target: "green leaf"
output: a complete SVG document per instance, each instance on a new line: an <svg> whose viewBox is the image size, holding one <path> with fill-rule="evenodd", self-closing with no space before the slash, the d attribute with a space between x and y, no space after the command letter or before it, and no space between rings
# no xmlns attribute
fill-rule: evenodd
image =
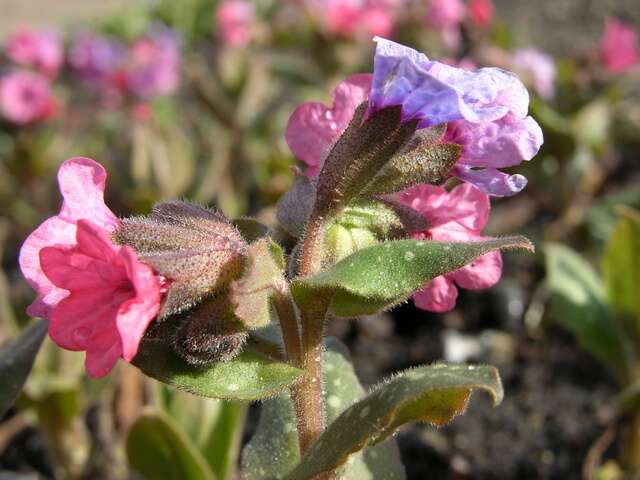
<svg viewBox="0 0 640 480"><path fill-rule="evenodd" d="M618 374L623 375L626 369L626 360L624 342L610 313L605 290L602 281L587 262L571 249L560 244L549 243L545 245L547 284L552 296L553 307L555 311L554 320L577 336L579 344L615 370Z"/></svg>
<svg viewBox="0 0 640 480"><path fill-rule="evenodd" d="M632 185L627 188L601 199L591 207L587 213L587 221L591 234L598 240L604 243L608 240L617 224L619 219L619 215L617 211L620 206L624 206L640 210L640 185Z"/></svg>
<svg viewBox="0 0 640 480"><path fill-rule="evenodd" d="M256 400L271 397L282 391L292 383L302 374L302 370L280 362L276 362L246 348L240 355L229 361L216 363L207 367L199 368L189 365L177 355L171 347L164 342L145 338L138 354L132 363L148 376L179 389L204 397L234 400Z"/></svg>
<svg viewBox="0 0 640 480"><path fill-rule="evenodd" d="M237 280L231 282L229 289L229 298L234 308L235 315L249 328L254 328L267 325L270 321L270 298L273 292L273 288L279 283L284 281L284 272L285 262L283 250L270 239L263 238L250 245L248 249L248 262L243 276Z"/></svg>
<svg viewBox="0 0 640 480"><path fill-rule="evenodd" d="M349 317L373 314L398 304L406 299L435 277L455 270L471 262L476 258L496 249L521 248L532 250L533 246L525 237L516 236L473 242L448 243L418 240L402 240L384 243L361 250L347 257L319 274L292 282L292 291L298 303L302 304L316 298L331 299L330 308L336 316Z"/></svg>
<svg viewBox="0 0 640 480"><path fill-rule="evenodd" d="M605 285L611 305L618 311L624 314L629 314L636 318L640 330L640 213L629 210L632 214L620 219L607 243L602 261L602 268Z"/></svg>
<svg viewBox="0 0 640 480"><path fill-rule="evenodd" d="M47 332L48 322L44 320L38 320L25 329L18 338L0 350L0 418L10 408L22 389L31 371L35 358L39 351Z"/></svg>
<svg viewBox="0 0 640 480"><path fill-rule="evenodd" d="M265 401L262 405L260 418L256 432L243 451L242 460L243 480L261 480L282 478L298 464L300 457L294 410L289 394L283 394L276 398ZM331 338L326 341L328 349L324 354L323 362L324 370L325 400L327 412L327 421L332 422L347 408L363 397L365 393L359 382L350 362L348 352L337 340ZM363 452L356 453L350 462L342 467L337 473L338 480L373 480L380 477L389 480L400 480L405 478L397 447L393 439L390 439Z"/></svg>
<svg viewBox="0 0 640 480"><path fill-rule="evenodd" d="M146 480L164 479L169 480L214 480L215 477L202 457L197 451L189 440L173 423L169 418L156 412L149 410L143 412L131 428L128 434L126 442L126 450L129 463L133 470Z"/></svg>
<svg viewBox="0 0 640 480"><path fill-rule="evenodd" d="M344 465L353 453L378 444L386 439L405 423L416 421L426 422L438 426L447 424L464 411L473 390L479 389L487 391L492 397L494 405L501 403L503 392L497 370L493 367L437 364L408 370L396 375L373 390L367 397L348 408L332 423L312 446L309 452L285 479L290 480L306 480Z"/></svg>
<svg viewBox="0 0 640 480"><path fill-rule="evenodd" d="M399 217L391 207L382 202L373 200L359 199L353 202L341 212L335 223L350 229L357 228L369 230L377 235L381 239L387 238L392 235L400 232L404 233L403 229L403 225Z"/></svg>
<svg viewBox="0 0 640 480"><path fill-rule="evenodd" d="M200 397L186 393L163 384L158 383L156 390L156 403L183 431L202 455L215 475L220 480L229 479L234 472L239 451L242 431L247 408L246 404L238 402L232 402Z"/></svg>

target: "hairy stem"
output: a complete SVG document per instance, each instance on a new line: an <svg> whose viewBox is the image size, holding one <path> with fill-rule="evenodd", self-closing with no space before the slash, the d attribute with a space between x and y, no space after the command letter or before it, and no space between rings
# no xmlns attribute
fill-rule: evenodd
<svg viewBox="0 0 640 480"><path fill-rule="evenodd" d="M298 432L301 454L305 454L324 429L325 413L322 389L322 341L324 329L324 323L328 305L325 299L315 299L313 302L299 306L301 311L302 335L302 350L301 365L304 370L303 378L292 389L292 396L296 412ZM322 264L325 225L322 217L312 215L308 222L302 247L299 275L303 277L311 275L320 271ZM331 475L323 478L333 478Z"/></svg>
<svg viewBox="0 0 640 480"><path fill-rule="evenodd" d="M292 296L287 282L282 279L275 287L273 297L273 302L279 318L287 359L299 368L302 364L302 349L300 331L298 321Z"/></svg>

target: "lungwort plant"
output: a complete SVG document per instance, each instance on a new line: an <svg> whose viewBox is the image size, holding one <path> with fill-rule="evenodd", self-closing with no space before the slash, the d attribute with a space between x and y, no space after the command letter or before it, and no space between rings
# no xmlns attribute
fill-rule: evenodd
<svg viewBox="0 0 640 480"><path fill-rule="evenodd" d="M21 270L38 295L28 312L43 319L1 353L2 405L5 410L18 393L45 332L62 348L86 352L86 370L91 377L107 376L119 359L132 363L150 378L196 395L239 402L262 401L262 417L241 458L242 477L248 479L405 478L392 434L405 423L419 421L442 426L463 412L473 390L485 390L498 405L503 394L497 370L491 367L440 363L399 372L368 391L361 386L344 347L324 334L326 323L384 312L412 297L420 308L443 312L454 307L458 288L484 289L498 282L502 267L501 249L533 249L524 237L486 238L481 233L489 217L489 196L512 196L525 186L526 178L499 170L533 158L542 143L542 131L528 113L528 94L516 75L492 67L471 72L436 62L412 49L378 38L373 75L354 75L336 87L331 108L318 103L304 103L291 116L285 136L294 153L307 166L277 206L278 227L270 228L248 218L231 221L221 212L181 201L158 202L148 216L118 219L103 201L106 171L92 159L74 158L63 163L57 176L64 201L60 213L41 224L24 243L20 255ZM146 449L135 447L146 431L154 431L149 448L162 453L162 442L182 445L180 433L171 422L146 413L134 427L127 442L131 465L150 479L160 466L144 458ZM181 478L214 478L214 472L188 448L175 448L175 458L161 464L182 468Z"/></svg>

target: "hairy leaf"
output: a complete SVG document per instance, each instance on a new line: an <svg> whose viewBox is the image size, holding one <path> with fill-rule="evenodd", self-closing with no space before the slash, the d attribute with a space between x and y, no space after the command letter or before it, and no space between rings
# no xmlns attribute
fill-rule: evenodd
<svg viewBox="0 0 640 480"><path fill-rule="evenodd" d="M447 424L464 411L473 390L485 390L492 396L494 406L502 401L503 391L497 370L493 367L437 364L404 371L374 389L364 398L341 413L312 446L309 452L285 479L290 480L305 480L339 467L345 463L353 453L378 444L386 439L405 423L416 421L426 422L438 426Z"/></svg>
<svg viewBox="0 0 640 480"><path fill-rule="evenodd" d="M560 324L575 334L579 343L602 361L608 364L619 374L624 374L626 366L624 341L609 310L606 293L602 281L587 262L581 258L579 254L567 247L559 244L548 243L544 248L546 258L547 284L552 296L553 306L556 314L553 318Z"/></svg>
<svg viewBox="0 0 640 480"><path fill-rule="evenodd" d="M363 194L370 195L379 195L399 192L409 187L420 183L435 184L442 181L460 157L461 151L461 146L457 144L441 143L443 144L430 144L422 145L410 151L396 155L391 160L372 181L366 188Z"/></svg>
<svg viewBox="0 0 640 480"><path fill-rule="evenodd" d="M256 400L271 397L285 389L301 375L302 371L285 363L275 362L248 349L230 361L213 364L205 368L198 368L190 365L180 358L169 345L161 340L144 339L139 352L132 363L148 376L179 389L204 397L235 400Z"/></svg>
<svg viewBox="0 0 640 480"><path fill-rule="evenodd" d="M243 451L242 467L244 480L281 479L294 468L300 460L299 448L293 404L287 393L263 403L259 423L255 434ZM324 370L325 400L328 422L332 422L347 408L363 397L365 393L356 376L345 347L336 340L329 337L323 361ZM389 439L384 442L362 452L354 454L350 462L341 467L337 474L338 480L374 480L378 478L389 480L401 480L405 478L397 447L393 439Z"/></svg>
<svg viewBox="0 0 640 480"><path fill-rule="evenodd" d="M9 409L19 394L25 383L33 366L34 361L39 351L47 332L48 324L47 320L38 320L25 329L18 338L0 350L0 418Z"/></svg>
<svg viewBox="0 0 640 480"><path fill-rule="evenodd" d="M126 442L126 450L129 463L134 471L146 480L166 479L171 480L214 480L215 476L203 458L190 441L169 418L151 410L145 410L131 428L128 434Z"/></svg>
<svg viewBox="0 0 640 480"><path fill-rule="evenodd" d="M497 249L520 248L533 250L532 244L524 237L516 236L473 242L448 243L418 240L399 240L373 246L354 253L319 274L293 282L292 291L297 301L301 304L315 298L322 297L330 300L331 311L337 316L348 317L372 314L391 307L403 301L435 277L455 270L471 262L477 257Z"/></svg>
<svg viewBox="0 0 640 480"><path fill-rule="evenodd" d="M354 199L377 173L410 138L414 133L417 122L413 121L401 123L401 106L394 106L381 109L363 121L362 117L366 108L366 102L358 107L350 124L331 149L318 178L315 214L321 217L328 217L338 212Z"/></svg>
<svg viewBox="0 0 640 480"><path fill-rule="evenodd" d="M234 309L235 315L248 327L253 328L267 325L270 321L269 309L270 305L270 298L276 285L284 281L284 269L285 265L284 254L279 246L270 239L261 239L250 245L248 252L248 264L242 277L232 282L229 289L229 297Z"/></svg>

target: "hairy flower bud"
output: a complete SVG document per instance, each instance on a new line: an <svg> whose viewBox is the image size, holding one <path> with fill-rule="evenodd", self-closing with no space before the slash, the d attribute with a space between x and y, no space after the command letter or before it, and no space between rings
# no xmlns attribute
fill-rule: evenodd
<svg viewBox="0 0 640 480"><path fill-rule="evenodd" d="M141 260L152 267L160 274L167 278L169 286L159 317L164 318L170 315L188 310L207 297L226 287L230 282L241 274L244 266L247 245L236 228L221 213L181 201L171 201L157 204L149 217L134 217L123 220L121 225L114 234L114 240L118 243L134 247Z"/></svg>
<svg viewBox="0 0 640 480"><path fill-rule="evenodd" d="M198 306L186 314L178 326L173 337L172 347L189 365L202 366L217 362L224 362L232 359L239 354L247 339L248 335L242 324L236 321L230 312L228 302L218 298L213 298Z"/></svg>

